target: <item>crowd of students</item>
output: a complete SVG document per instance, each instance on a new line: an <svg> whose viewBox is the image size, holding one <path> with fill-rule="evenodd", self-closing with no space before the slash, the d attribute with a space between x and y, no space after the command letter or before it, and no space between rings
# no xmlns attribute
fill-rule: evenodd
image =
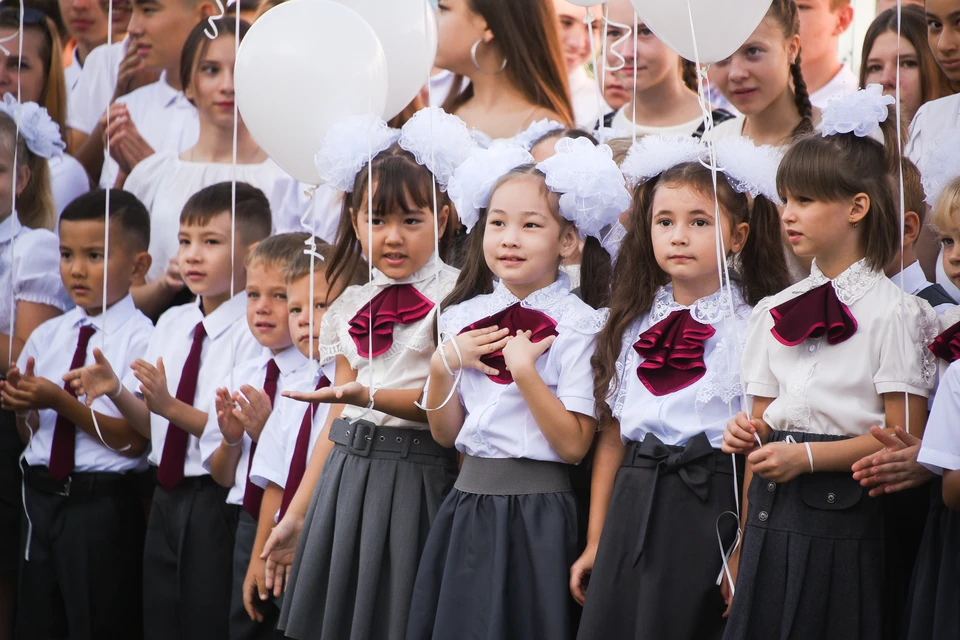
<svg viewBox="0 0 960 640"><path fill-rule="evenodd" d="M734 54L701 74L638 21L628 0L588 8L562 0L439 0L437 66L420 95L393 121L357 114L331 127L315 159L323 186L299 184L266 155L234 113L233 72L237 42L274 1L229 6L213 38L205 32L219 8L206 0L29 0L0 8L0 241L0 639L516 639L611 638L954 639L960 636L960 364L960 0L883 3L865 38L857 76L838 56L838 39L854 19L850 0L774 0L758 28Z"/></svg>

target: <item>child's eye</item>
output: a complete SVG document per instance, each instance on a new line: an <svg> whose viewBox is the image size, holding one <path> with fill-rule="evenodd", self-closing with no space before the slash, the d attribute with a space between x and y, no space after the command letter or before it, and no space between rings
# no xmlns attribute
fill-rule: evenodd
<svg viewBox="0 0 960 640"><path fill-rule="evenodd" d="M934 20L929 20L927 24L928 30L935 31L942 29L942 24L938 21Z"/></svg>
<svg viewBox="0 0 960 640"><path fill-rule="evenodd" d="M71 255L70 252L66 251L61 251L60 256L62 260L70 259Z"/></svg>
<svg viewBox="0 0 960 640"><path fill-rule="evenodd" d="M940 239L940 241L941 245L945 247L947 246L951 246L955 243L954 242L953 238L949 237L944 237Z"/></svg>
<svg viewBox="0 0 960 640"><path fill-rule="evenodd" d="M882 72L882 67L879 65L873 64L875 65L872 65L868 66L867 71L869 73L878 73Z"/></svg>
<svg viewBox="0 0 960 640"><path fill-rule="evenodd" d="M528 222L524 224L524 228L539 228L542 226L534 222Z"/></svg>
<svg viewBox="0 0 960 640"><path fill-rule="evenodd" d="M709 224L707 220L702 219L698 219L693 222L694 226L700 227L704 227L709 226Z"/></svg>
<svg viewBox="0 0 960 640"><path fill-rule="evenodd" d="M672 225L672 221L667 219L661 219L654 223L658 226L667 227Z"/></svg>
<svg viewBox="0 0 960 640"><path fill-rule="evenodd" d="M182 246L186 246L190 244L190 242L189 240L185 238L181 238L180 240L179 238L179 244Z"/></svg>
<svg viewBox="0 0 960 640"><path fill-rule="evenodd" d="M325 310L327 307L326 303L321 302L317 302L315 306L315 310Z"/></svg>
<svg viewBox="0 0 960 640"><path fill-rule="evenodd" d="M219 240L213 239L208 239L207 241L206 239L206 244L211 245L217 245L221 244Z"/></svg>
<svg viewBox="0 0 960 640"><path fill-rule="evenodd" d="M505 226L505 225L503 221L496 220L494 221L490 221L489 224L496 227L501 227Z"/></svg>
<svg viewBox="0 0 960 640"><path fill-rule="evenodd" d="M289 314L293 315L298 314L302 311L300 307L293 307L288 310Z"/></svg>
<svg viewBox="0 0 960 640"><path fill-rule="evenodd" d="M285 301L288 299L287 298L286 294L276 294L276 298L279 300Z"/></svg>
<svg viewBox="0 0 960 640"><path fill-rule="evenodd" d="M95 260L99 260L103 258L103 254L98 252L91 252L89 255L91 259Z"/></svg>
<svg viewBox="0 0 960 640"><path fill-rule="evenodd" d="M259 298L259 293L257 292L248 292L247 294L248 298L257 299Z"/></svg>
<svg viewBox="0 0 960 640"><path fill-rule="evenodd" d="M422 220L418 218L408 218L404 220L404 224L414 226L412 225L417 225L422 223Z"/></svg>
<svg viewBox="0 0 960 640"><path fill-rule="evenodd" d="M746 50L746 54L751 57L754 57L762 53L761 49L757 47L751 47Z"/></svg>

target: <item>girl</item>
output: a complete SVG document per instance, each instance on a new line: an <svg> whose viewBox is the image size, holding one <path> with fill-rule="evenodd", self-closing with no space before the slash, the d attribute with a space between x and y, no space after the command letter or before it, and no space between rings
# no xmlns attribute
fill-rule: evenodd
<svg viewBox="0 0 960 640"><path fill-rule="evenodd" d="M438 7L438 47L435 65L456 73L452 88L442 108L460 117L475 134L479 142L486 147L493 139L510 138L523 131L533 122L545 118L574 126L563 58L554 15L548 3L540 0L440 0ZM461 88L464 76L471 82L466 88Z"/></svg>
<svg viewBox="0 0 960 640"><path fill-rule="evenodd" d="M611 0L607 4L608 18L606 32L607 67L623 67L614 73L630 97L629 101L618 110L605 116L603 124L627 135L636 131L637 135L659 134L702 135L705 128L703 114L697 95L697 81L693 65L685 61L652 33L641 21L637 22L636 51L634 45L633 31L635 12L630 0ZM733 116L723 110L713 110L714 123L723 122Z"/></svg>
<svg viewBox="0 0 960 640"><path fill-rule="evenodd" d="M608 148L585 141L564 139L553 158L535 165L529 153L518 149L495 149L460 166L450 187L463 223L471 229L467 263L453 292L444 300L439 325L441 336L451 336L433 355L426 403L431 431L439 443L455 447L466 456L455 488L445 500L430 533L418 573L406 639L486 638L559 639L572 637L571 604L565 586L567 569L574 556L577 536L576 507L567 466L581 462L591 446L596 427L594 404L588 391L592 377L589 360L605 316L574 296L560 266L579 246L578 233L592 236L584 251L606 255L595 239L601 227L610 224L629 204L629 195ZM584 280L584 288L607 289L609 279ZM449 402L458 382L462 385L457 400Z"/></svg>
<svg viewBox="0 0 960 640"><path fill-rule="evenodd" d="M175 259L178 247L176 230L181 210L189 197L206 186L235 179L261 189L269 198L275 226L286 229L292 226L286 219L298 217L299 208L287 199L288 194L295 191L296 182L279 168L256 144L241 120L237 122L237 167L233 166L234 96L233 72L237 39L242 40L249 26L241 21L238 34L236 19L220 21L217 38L211 40L204 34L209 25L204 21L193 28L185 43L181 57L181 78L186 96L197 108L200 125L198 144L181 153L156 153L136 165L123 187L138 197L151 213L152 224L150 253L153 259L146 286L132 289L137 306L148 315L156 316L166 309L182 286L177 277L165 277ZM121 133L112 141L119 144Z"/></svg>
<svg viewBox="0 0 960 640"><path fill-rule="evenodd" d="M722 123L707 135L714 140L741 135L751 139L754 143L783 147L796 137L812 130L816 119L801 71L800 26L797 4L794 0L773 0L766 16L744 45L730 57L713 65L711 77L723 95L742 115Z"/></svg>
<svg viewBox="0 0 960 640"><path fill-rule="evenodd" d="M596 397L602 424L594 464L588 547L571 569L571 592L585 606L579 638L721 638L724 604L716 578L722 570L721 554L734 539L735 516L724 521L721 515L737 511L733 458L718 451L731 407L740 408L739 355L752 305L787 285L787 273L779 239L774 151L739 140L728 140L717 147L718 176L716 197L722 216L716 220L712 173L699 162L699 144L692 138L647 137L635 145L623 167L631 182L641 182L636 191L616 272L630 275L614 280L610 319L600 335L594 363ZM715 245L719 233L728 262L739 276L725 288ZM724 549L718 550L718 530L723 532Z"/></svg>
<svg viewBox="0 0 960 640"><path fill-rule="evenodd" d="M436 305L454 287L457 271L445 265L435 253L434 223L444 230L450 210L446 196L438 196L436 221L433 212L433 173L442 188L473 145L468 131L460 120L433 107L420 112L405 125L400 136L372 117L350 118L329 133L317 161L323 179L347 190L342 216L353 224L341 235L325 275L332 284L365 258L376 274L367 285L349 287L324 314L321 329L320 365L336 360L336 379L332 388L310 393L287 393L288 398L333 404L295 497L265 546L263 558L268 558L266 585L280 595L285 564L291 566L279 624L289 638L357 639L401 638L406 625L416 569L427 531L457 472L456 453L431 439L424 412L415 405L428 373ZM367 168L368 140L374 158ZM368 172L373 176L368 195Z"/></svg>
<svg viewBox="0 0 960 640"><path fill-rule="evenodd" d="M886 115L890 98L868 89L830 104L824 113L823 133L798 140L788 151L777 173L778 190L787 202L781 218L795 253L814 258L811 276L779 294L761 301L751 317L741 368L747 394L754 399L749 415L741 411L727 426L723 447L724 452L748 454L744 485L744 543L731 560L737 584L725 638L877 638L890 628L885 619L904 603L889 601L884 585L881 503L868 497L851 474L852 464L881 447L870 433L871 425L901 426L914 435L922 433L927 401L936 373L932 355L926 348L936 333L936 314L927 302L904 294L882 272L900 245L898 213L891 180L875 178L896 172L897 148L893 120ZM886 146L870 137L882 125Z"/></svg>
<svg viewBox="0 0 960 640"><path fill-rule="evenodd" d="M899 58L901 112L905 126L909 125L920 106L928 102L952 93L948 81L927 44L927 23L922 7L904 6L901 13L898 38L898 19L896 9L890 9L878 15L866 33L863 45L859 84L861 89L870 84L882 84L886 95L896 95L898 54Z"/></svg>
<svg viewBox="0 0 960 640"><path fill-rule="evenodd" d="M584 20L589 12L600 7L590 7L572 3L567 0L553 0L552 2L558 25L574 117L577 125L591 130L596 127L599 117L610 109L602 100L600 87L595 77L588 72L588 64L593 62L593 55L597 42L591 43L591 35L598 36L597 32L588 27Z"/></svg>

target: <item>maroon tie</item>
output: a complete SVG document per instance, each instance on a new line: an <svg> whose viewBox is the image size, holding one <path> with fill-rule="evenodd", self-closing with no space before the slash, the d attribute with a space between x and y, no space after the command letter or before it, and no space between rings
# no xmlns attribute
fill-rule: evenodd
<svg viewBox="0 0 960 640"><path fill-rule="evenodd" d="M264 490L251 481L250 474L257 446L257 442L252 442L248 458L248 466L243 501L243 507L254 520L258 520ZM277 390L277 385L280 372L274 358L268 362L263 388L269 399L272 407L273 407Z"/></svg>
<svg viewBox="0 0 960 640"><path fill-rule="evenodd" d="M58 414L56 421L48 469L52 477L59 481L63 481L73 471L75 464L75 452L76 426L66 418ZM70 371L79 368L85 364L87 348L90 338L95 332L95 327L86 325L80 327L77 346L70 367ZM71 396L76 397L75 393L69 383L65 383L64 388Z"/></svg>
<svg viewBox="0 0 960 640"><path fill-rule="evenodd" d="M282 519L297 490L306 470L308 449L314 414L318 404L314 402L308 405L303 416L299 430L282 497L279 513L279 519ZM322 375L316 386L317 390L327 387L331 384L326 377Z"/></svg>
<svg viewBox="0 0 960 640"><path fill-rule="evenodd" d="M157 476L158 481L163 488L169 491L176 487L184 477L184 466L189 435L186 431L169 421ZM201 321L194 329L192 345L183 367L176 394L176 399L189 405L194 405L203 341L207 334Z"/></svg>

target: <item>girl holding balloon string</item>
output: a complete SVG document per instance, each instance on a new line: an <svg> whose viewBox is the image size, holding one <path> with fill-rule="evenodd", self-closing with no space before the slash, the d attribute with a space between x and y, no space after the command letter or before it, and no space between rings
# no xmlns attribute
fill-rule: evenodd
<svg viewBox="0 0 960 640"><path fill-rule="evenodd" d="M443 232L450 214L449 198L442 192L453 171L475 145L462 121L433 107L420 112L398 132L372 116L354 116L331 128L316 159L321 177L347 192L341 216L353 222L349 229L343 228L326 273L330 283L365 259L375 273L368 285L349 287L326 311L320 330L320 364L336 360L336 378L329 387L309 393L285 393L289 398L333 404L295 497L265 545L266 584L278 596L289 573L278 627L290 638L396 638L405 629L417 566L428 528L457 473L456 453L432 439L425 414L416 404L429 371L429 359L435 347L434 326L437 304L452 290L458 273L437 257L435 227ZM440 187L433 212L434 176Z"/></svg>

